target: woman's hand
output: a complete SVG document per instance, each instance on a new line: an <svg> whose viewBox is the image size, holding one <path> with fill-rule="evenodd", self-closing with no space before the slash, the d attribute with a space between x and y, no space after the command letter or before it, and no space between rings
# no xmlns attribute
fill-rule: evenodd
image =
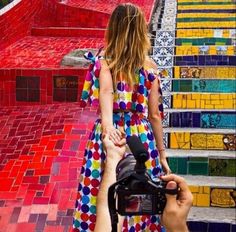
<svg viewBox="0 0 236 232"><path fill-rule="evenodd" d="M162 166L163 170L165 173L166 174L168 175L172 173L167 161L166 156L162 154L160 154L160 162Z"/></svg>
<svg viewBox="0 0 236 232"><path fill-rule="evenodd" d="M118 129L117 129L113 126L109 127L107 127L103 128L103 133L102 131L103 136L102 136L104 139L105 135L108 135L109 140L110 140L115 144L113 145L120 146L124 145L123 138L125 137L125 133L122 131Z"/></svg>

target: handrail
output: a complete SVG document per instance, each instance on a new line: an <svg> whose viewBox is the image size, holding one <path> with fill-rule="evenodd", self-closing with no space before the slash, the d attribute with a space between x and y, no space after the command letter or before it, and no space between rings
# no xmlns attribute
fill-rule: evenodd
<svg viewBox="0 0 236 232"><path fill-rule="evenodd" d="M20 2L23 0L12 0L14 1L10 0L8 1L11 3L9 3L2 8L0 10L0 16L7 12Z"/></svg>

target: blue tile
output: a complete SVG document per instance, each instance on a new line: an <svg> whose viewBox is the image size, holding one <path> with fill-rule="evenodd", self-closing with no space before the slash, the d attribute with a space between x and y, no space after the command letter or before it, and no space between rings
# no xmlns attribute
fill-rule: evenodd
<svg viewBox="0 0 236 232"><path fill-rule="evenodd" d="M192 232L208 232L208 223L202 222L201 222L193 221L195 222L191 221L187 223L188 225L189 231Z"/></svg>
<svg viewBox="0 0 236 232"><path fill-rule="evenodd" d="M201 123L201 114L199 113L193 113L192 122L192 126L195 127L200 127Z"/></svg>
<svg viewBox="0 0 236 232"><path fill-rule="evenodd" d="M209 225L208 232L222 232L220 231L225 232L230 232L230 228L231 224L223 223L209 223Z"/></svg>
<svg viewBox="0 0 236 232"><path fill-rule="evenodd" d="M231 232L236 232L236 224L232 224L231 227Z"/></svg>

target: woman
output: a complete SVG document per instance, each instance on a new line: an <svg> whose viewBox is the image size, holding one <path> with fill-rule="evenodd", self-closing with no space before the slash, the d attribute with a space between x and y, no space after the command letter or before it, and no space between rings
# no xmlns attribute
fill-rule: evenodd
<svg viewBox="0 0 236 232"><path fill-rule="evenodd" d="M89 57L94 63L93 70L90 71L95 74L95 79L91 80L91 76L87 76L82 94L82 99L90 98L91 101L96 102L99 88L99 101L101 114L101 118L96 121L88 142L85 154L78 191L78 196L74 221L74 231L94 231L96 216L96 196L97 196L105 159L105 154L102 147L102 136L107 133L114 144L119 145L124 131L126 136L135 135L139 136L144 145L149 151L150 157L146 164L148 171L152 178L158 177L162 172L162 168L166 173L170 172L166 157L163 141L163 133L161 121L161 113L159 109L161 93L159 83L157 67L153 61L148 58L148 52L150 48L150 41L148 34L147 25L142 11L136 6L129 3L118 5L111 15L106 34L106 45L104 56L99 59L98 57ZM123 231L161 231L161 227L157 216L136 216L134 217L128 217L124 220Z"/></svg>

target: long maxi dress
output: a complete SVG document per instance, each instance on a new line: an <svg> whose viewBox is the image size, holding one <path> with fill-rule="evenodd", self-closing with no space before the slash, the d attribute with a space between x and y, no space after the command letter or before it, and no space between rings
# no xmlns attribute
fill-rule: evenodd
<svg viewBox="0 0 236 232"><path fill-rule="evenodd" d="M142 68L136 72L136 77L133 90L130 90L128 85L123 81L117 82L117 89L114 94L113 113L113 124L115 128L123 128L127 137L133 135L137 135L148 150L150 156L146 164L148 172L152 178L156 178L161 174L163 174L161 166L159 162L159 156L152 128L150 123L147 118L148 108L148 97L151 89L152 83L158 76L151 70L146 70ZM87 143L78 187L78 196L76 202L73 224L73 232L83 232L94 231L96 219L96 200L103 172L104 162L106 158L102 145L101 136L101 120L99 117L95 123ZM88 102L93 105L98 105L99 79L99 73L101 68L100 57L88 53L84 56L92 62L86 75L82 93L82 106L85 106ZM148 216L129 216L125 218L122 231L124 232L145 231L153 231L162 232L166 230L161 227L158 215ZM161 113L161 117L163 117L163 107L160 101L159 109ZM161 88L158 89L161 98Z"/></svg>

